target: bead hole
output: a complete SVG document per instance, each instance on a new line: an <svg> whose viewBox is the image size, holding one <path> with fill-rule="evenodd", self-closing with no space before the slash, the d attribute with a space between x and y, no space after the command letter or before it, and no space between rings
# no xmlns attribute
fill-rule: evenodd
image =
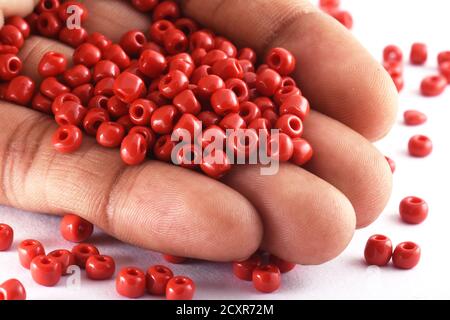
<svg viewBox="0 0 450 320"><path fill-rule="evenodd" d="M158 273L166 273L166 270L162 267L157 267L155 268Z"/></svg>
<svg viewBox="0 0 450 320"><path fill-rule="evenodd" d="M60 141L64 141L68 139L69 135L67 131L61 131L58 137Z"/></svg>
<svg viewBox="0 0 450 320"><path fill-rule="evenodd" d="M238 98L244 96L244 89L240 86L233 86L231 89L235 94Z"/></svg>
<svg viewBox="0 0 450 320"><path fill-rule="evenodd" d="M146 41L146 39L144 35L139 33L135 35L135 39L138 44L140 45L144 45Z"/></svg>
<svg viewBox="0 0 450 320"><path fill-rule="evenodd" d="M289 125L291 128L292 129L296 131L300 130L301 126L300 121L299 123L298 119L292 119L289 121Z"/></svg>
<svg viewBox="0 0 450 320"><path fill-rule="evenodd" d="M176 51L179 51L180 52L184 50L184 46L183 42L180 41L176 43L174 47Z"/></svg>
<svg viewBox="0 0 450 320"><path fill-rule="evenodd" d="M129 269L128 271L127 269L127 274L131 276L138 276L138 272L134 269Z"/></svg>
<svg viewBox="0 0 450 320"><path fill-rule="evenodd" d="M167 31L169 28L170 27L168 23L166 22L162 22L158 24L157 29L161 31Z"/></svg>
<svg viewBox="0 0 450 320"><path fill-rule="evenodd" d="M80 253L85 254L89 254L90 252L89 248L87 247L81 247L79 250Z"/></svg>
<svg viewBox="0 0 450 320"><path fill-rule="evenodd" d="M132 109L133 116L137 118L142 118L144 114L144 108L141 106L136 106L136 107Z"/></svg>
<svg viewBox="0 0 450 320"><path fill-rule="evenodd" d="M108 99L106 97L102 97L98 102L99 106L104 109L108 109L107 108Z"/></svg>
<svg viewBox="0 0 450 320"><path fill-rule="evenodd" d="M249 115L250 113L250 111L248 107L243 108L245 109L241 109L240 114L240 116L245 117Z"/></svg>
<svg viewBox="0 0 450 320"><path fill-rule="evenodd" d="M46 1L44 1L44 8L48 10L51 10L57 6L55 5L54 1L48 0Z"/></svg>
<svg viewBox="0 0 450 320"><path fill-rule="evenodd" d="M185 279L179 278L175 280L175 283L179 285L182 285L186 283Z"/></svg>
<svg viewBox="0 0 450 320"><path fill-rule="evenodd" d="M416 197L413 197L409 199L409 202L413 204L421 204L422 202L422 200Z"/></svg>
<svg viewBox="0 0 450 320"><path fill-rule="evenodd" d="M25 246L32 246L36 244L36 242L31 240L27 241L26 241L22 244Z"/></svg>
<svg viewBox="0 0 450 320"><path fill-rule="evenodd" d="M412 243L408 242L408 243L403 244L403 248L406 250L414 250L416 247L416 245Z"/></svg>
<svg viewBox="0 0 450 320"><path fill-rule="evenodd" d="M41 262L41 264L47 265L51 263L50 259L49 259L45 257L43 258L42 258L40 262Z"/></svg>
<svg viewBox="0 0 450 320"><path fill-rule="evenodd" d="M100 262L106 262L106 258L103 256L98 256L94 258L96 259L96 260Z"/></svg>
<svg viewBox="0 0 450 320"><path fill-rule="evenodd" d="M51 256L57 258L61 257L63 254L61 251L57 251L52 253L51 252Z"/></svg>
<svg viewBox="0 0 450 320"><path fill-rule="evenodd" d="M272 65L277 67L280 66L281 62L281 57L277 54L275 54L271 56L270 60Z"/></svg>
<svg viewBox="0 0 450 320"><path fill-rule="evenodd" d="M373 238L378 241L384 241L388 239L384 236L382 235L378 235Z"/></svg>
<svg viewBox="0 0 450 320"><path fill-rule="evenodd" d="M9 62L8 67L9 72L14 72L12 73L19 71L20 67L21 67L21 63L19 59L14 59Z"/></svg>
<svg viewBox="0 0 450 320"><path fill-rule="evenodd" d="M45 16L43 19L39 19L39 23L42 28L44 29L48 27L49 26L49 22L47 18Z"/></svg>

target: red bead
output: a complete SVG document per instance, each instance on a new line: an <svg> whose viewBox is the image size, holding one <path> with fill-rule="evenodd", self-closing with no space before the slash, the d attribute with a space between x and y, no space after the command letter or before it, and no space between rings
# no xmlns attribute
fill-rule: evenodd
<svg viewBox="0 0 450 320"><path fill-rule="evenodd" d="M161 135L168 134L171 132L174 126L178 113L177 109L171 105L167 105L159 108L154 111L151 117L151 126L154 132Z"/></svg>
<svg viewBox="0 0 450 320"><path fill-rule="evenodd" d="M226 130L228 129L233 130L246 129L247 127L246 121L237 113L229 113L219 122L219 126L223 129Z"/></svg>
<svg viewBox="0 0 450 320"><path fill-rule="evenodd" d="M199 95L200 95L205 98L208 98L212 96L215 92L221 89L225 89L225 84L223 80L219 76L206 74L198 80L198 89Z"/></svg>
<svg viewBox="0 0 450 320"><path fill-rule="evenodd" d="M257 73L256 83L256 87L259 93L265 96L273 96L279 88L281 85L282 78L281 77L277 72L271 69L266 69L258 74Z"/></svg>
<svg viewBox="0 0 450 320"><path fill-rule="evenodd" d="M105 147L111 148L115 148L121 145L122 141L125 136L125 128L121 124L114 122L103 122L98 129L96 139L99 144Z"/></svg>
<svg viewBox="0 0 450 320"><path fill-rule="evenodd" d="M92 256L100 254L97 248L90 244L82 243L73 247L71 252L74 255L76 264L81 268L84 269L86 265L87 259Z"/></svg>
<svg viewBox="0 0 450 320"><path fill-rule="evenodd" d="M175 28L171 28L173 29L168 29L164 34L163 42L165 50L170 54L175 54L183 52L187 50L189 43L188 44L188 39L184 33L182 31Z"/></svg>
<svg viewBox="0 0 450 320"><path fill-rule="evenodd" d="M67 1L65 2L59 6L58 10L58 14L60 18L64 23L68 22L68 20L71 16L76 15L79 17L81 23L85 22L87 20L88 16L88 11L84 4L77 1Z"/></svg>
<svg viewBox="0 0 450 320"><path fill-rule="evenodd" d="M60 105L58 112L55 115L55 120L60 126L71 125L80 126L88 110L79 103L71 101L66 101Z"/></svg>
<svg viewBox="0 0 450 320"><path fill-rule="evenodd" d="M445 62L450 62L450 51L443 51L445 52L440 52L437 59L438 61L438 65L440 65Z"/></svg>
<svg viewBox="0 0 450 320"><path fill-rule="evenodd" d="M293 156L294 151L294 147L292 139L288 135L284 133L280 133L276 134L272 134L269 139L268 144L268 152L271 158L283 162L289 161Z"/></svg>
<svg viewBox="0 0 450 320"><path fill-rule="evenodd" d="M133 57L137 57L138 55L143 49L147 41L145 34L138 30L130 30L123 35L120 41L120 45L129 56Z"/></svg>
<svg viewBox="0 0 450 320"><path fill-rule="evenodd" d="M136 100L146 95L146 89L145 84L141 78L133 74L128 72L124 72L115 79L114 86L114 92L117 97L122 101L126 103L131 103Z"/></svg>
<svg viewBox="0 0 450 320"><path fill-rule="evenodd" d="M155 7L153 12L152 21L157 21L163 19L171 20L175 20L179 18L180 16L180 9L177 3L173 1L162 1Z"/></svg>
<svg viewBox="0 0 450 320"><path fill-rule="evenodd" d="M149 38L158 44L162 45L165 35L168 30L173 29L175 28L174 24L168 20L162 19L163 20L156 21L152 23L149 29Z"/></svg>
<svg viewBox="0 0 450 320"><path fill-rule="evenodd" d="M73 87L72 93L78 97L83 105L87 105L92 97L94 96L94 88L92 84L88 83L81 85L74 88Z"/></svg>
<svg viewBox="0 0 450 320"><path fill-rule="evenodd" d="M167 62L164 55L153 50L145 50L141 55L139 59L139 69L142 73L151 78L156 78L160 76L164 71L167 67Z"/></svg>
<svg viewBox="0 0 450 320"><path fill-rule="evenodd" d="M195 293L196 287L194 283L190 278L183 276L177 276L170 279L167 284L166 291L166 296L167 300L192 300Z"/></svg>
<svg viewBox="0 0 450 320"><path fill-rule="evenodd" d="M145 139L146 143L147 141L148 150L150 150L154 147L156 140L156 136L154 132L148 127L142 126L134 126L129 130L129 134L138 134L142 135Z"/></svg>
<svg viewBox="0 0 450 320"><path fill-rule="evenodd" d="M279 118L279 117L275 110L269 108L264 111L262 115L265 119L269 120L270 123L272 128L275 128L277 122Z"/></svg>
<svg viewBox="0 0 450 320"><path fill-rule="evenodd" d="M323 8L333 8L335 9L339 7L341 2L340 0L320 0L319 2L319 6Z"/></svg>
<svg viewBox="0 0 450 320"><path fill-rule="evenodd" d="M214 38L209 34L203 31L198 31L193 33L190 37L190 48L192 52L196 49L203 49L207 52L213 49L214 49Z"/></svg>
<svg viewBox="0 0 450 320"><path fill-rule="evenodd" d="M22 63L21 61L16 55L12 54L0 54L0 80L8 81L11 80L19 75L22 69Z"/></svg>
<svg viewBox="0 0 450 320"><path fill-rule="evenodd" d="M227 149L234 152L238 159L243 158L248 158L251 156L255 156L258 146L259 141L259 137L257 133L253 130L240 130L231 132L226 134L228 135L227 142Z"/></svg>
<svg viewBox="0 0 450 320"><path fill-rule="evenodd" d="M76 48L87 41L88 37L88 33L87 33L86 29L82 28L83 27L72 29L70 29L66 27L63 27L59 33L59 37L58 37L60 41L72 47L72 48Z"/></svg>
<svg viewBox="0 0 450 320"><path fill-rule="evenodd" d="M134 7L140 11L144 12L148 12L150 11L158 4L159 0L133 0L131 1Z"/></svg>
<svg viewBox="0 0 450 320"><path fill-rule="evenodd" d="M295 86L281 86L276 92L274 96L274 100L277 105L280 106L290 97L293 96L301 96L301 92L300 89Z"/></svg>
<svg viewBox="0 0 450 320"><path fill-rule="evenodd" d="M36 240L30 240L25 240L20 243L18 248L19 260L21 264L24 268L29 269L30 267L31 262L35 257L40 256L44 256L45 252L44 248L40 242Z"/></svg>
<svg viewBox="0 0 450 320"><path fill-rule="evenodd" d="M25 17L26 22L29 24L31 30L29 30L33 33L36 33L37 31L37 21L39 17L39 16L37 13L33 12L31 13Z"/></svg>
<svg viewBox="0 0 450 320"><path fill-rule="evenodd" d="M161 78L159 85L159 89L161 92L164 97L172 99L173 98L182 91L188 89L189 84L189 80L183 72L176 70L168 72L168 74Z"/></svg>
<svg viewBox="0 0 450 320"><path fill-rule="evenodd" d="M133 102L130 106L129 111L130 118L132 122L136 125L143 126L149 126L151 122L151 117L153 113L157 108L156 104L150 100L142 99L138 99Z"/></svg>
<svg viewBox="0 0 450 320"><path fill-rule="evenodd" d="M402 75L391 75L391 77L398 92L401 92L403 90L404 86L404 79Z"/></svg>
<svg viewBox="0 0 450 320"><path fill-rule="evenodd" d="M447 82L450 83L450 61L445 61L439 65L439 70L441 75L445 78L446 78Z"/></svg>
<svg viewBox="0 0 450 320"><path fill-rule="evenodd" d="M0 252L9 250L12 244L14 237L14 232L12 228L9 225L0 223Z"/></svg>
<svg viewBox="0 0 450 320"><path fill-rule="evenodd" d="M348 29L351 29L353 26L353 18L351 14L347 11L341 10L337 10L331 12L332 17L334 18L344 26Z"/></svg>
<svg viewBox="0 0 450 320"><path fill-rule="evenodd" d="M52 104L52 111L55 115L56 114L60 111L62 105L66 102L71 101L76 103L81 104L81 102L79 98L75 95L71 93L64 93L66 94L62 94L56 97Z"/></svg>
<svg viewBox="0 0 450 320"><path fill-rule="evenodd" d="M54 134L52 138L52 144L55 149L59 152L64 153L70 153L74 152L80 148L82 143L83 135L80 129L74 125L64 125L57 129Z"/></svg>
<svg viewBox="0 0 450 320"><path fill-rule="evenodd" d="M302 120L298 117L292 114L285 114L281 116L280 116L276 123L275 127L292 138L298 138L302 136L303 132L303 125Z"/></svg>
<svg viewBox="0 0 450 320"><path fill-rule="evenodd" d="M283 48L274 48L269 51L266 57L266 63L270 68L274 70L282 76L286 76L294 72L296 65L296 60L292 53L287 50Z"/></svg>
<svg viewBox="0 0 450 320"><path fill-rule="evenodd" d="M279 269L281 273L285 273L289 272L295 268L296 266L296 264L291 262L286 261L276 256L272 255L270 255L269 260L270 264L276 265Z"/></svg>
<svg viewBox="0 0 450 320"><path fill-rule="evenodd" d="M114 95L114 91L113 86L114 88L115 79L112 77L107 77L97 82L94 89L94 95L103 95L109 97L113 96Z"/></svg>
<svg viewBox="0 0 450 320"><path fill-rule="evenodd" d="M31 261L30 268L31 275L34 281L39 284L44 286L51 287L56 285L59 281L61 277L62 273L62 265L57 261L51 257L45 256L37 256Z"/></svg>
<svg viewBox="0 0 450 320"><path fill-rule="evenodd" d="M12 25L16 27L22 34L25 39L29 37L31 30L29 25L27 21L21 17L19 16L11 16L6 19L5 22L6 25Z"/></svg>
<svg viewBox="0 0 450 320"><path fill-rule="evenodd" d="M391 240L383 235L372 235L368 240L365 247L364 256L367 264L370 265L384 266L387 265L391 258L393 249Z"/></svg>
<svg viewBox="0 0 450 320"><path fill-rule="evenodd" d="M247 73L254 73L255 70L253 64L248 60L238 60L238 61L240 65L243 70L244 74ZM255 80L256 78L256 73L255 75Z"/></svg>
<svg viewBox="0 0 450 320"><path fill-rule="evenodd" d="M165 50L158 44L157 43L153 41L150 41L145 43L141 51L142 52L146 51L147 50L152 50L157 52L161 54L166 54Z"/></svg>
<svg viewBox="0 0 450 320"><path fill-rule="evenodd" d="M229 78L225 83L226 88L231 90L235 93L238 100L241 104L244 102L249 100L249 91L246 83L242 80L235 78Z"/></svg>
<svg viewBox="0 0 450 320"><path fill-rule="evenodd" d="M107 104L107 109L110 116L115 119L125 115L129 114L129 105L126 103L120 100L117 96L112 96L114 97L109 98Z"/></svg>
<svg viewBox="0 0 450 320"><path fill-rule="evenodd" d="M176 144L174 141L171 141L171 135L165 135L158 138L154 146L153 151L154 155L158 160L166 162L170 162L171 161L171 157L172 151Z"/></svg>
<svg viewBox="0 0 450 320"><path fill-rule="evenodd" d="M189 78L190 78L193 72L195 67L193 61L189 61L185 59L174 58L176 59L170 59L169 70L169 71L178 70L182 72Z"/></svg>
<svg viewBox="0 0 450 320"><path fill-rule="evenodd" d="M270 98L266 97L259 97L253 100L253 101L258 107L261 111L262 112L266 111L268 109L275 109L275 107L274 103ZM295 114L294 112L293 114Z"/></svg>
<svg viewBox="0 0 450 320"><path fill-rule="evenodd" d="M245 101L240 104L240 109L239 114L247 124L249 124L254 120L261 117L261 112L257 105L254 103L249 101Z"/></svg>
<svg viewBox="0 0 450 320"><path fill-rule="evenodd" d="M76 215L72 214L68 214L63 217L60 224L60 230L62 237L68 241L79 243L83 242L91 236L93 232L93 225L86 220Z"/></svg>
<svg viewBox="0 0 450 320"><path fill-rule="evenodd" d="M291 161L295 164L301 166L305 164L310 161L313 156L313 151L312 147L309 142L304 139L300 138L296 138L292 140L294 148L293 157L292 155Z"/></svg>
<svg viewBox="0 0 450 320"><path fill-rule="evenodd" d="M174 276L172 271L168 268L160 265L150 267L147 271L146 276L146 282L147 292L152 295L160 296L165 295L168 281Z"/></svg>
<svg viewBox="0 0 450 320"><path fill-rule="evenodd" d="M422 124L426 122L427 121L427 117L424 113L414 110L408 110L404 112L404 120L406 125L409 125L413 126Z"/></svg>
<svg viewBox="0 0 450 320"><path fill-rule="evenodd" d="M38 71L41 76L45 78L50 77L55 77L65 72L67 67L67 58L63 54L56 52L51 51L44 54L39 63L38 67Z"/></svg>
<svg viewBox="0 0 450 320"><path fill-rule="evenodd" d="M60 6L60 1L58 0L39 0L35 9L36 9L36 12L40 13L49 12L53 12L57 11Z"/></svg>
<svg viewBox="0 0 450 320"><path fill-rule="evenodd" d="M282 80L281 87L285 87L289 86L296 87L297 84L296 83L294 79L288 76L284 76L286 77L282 77Z"/></svg>
<svg viewBox="0 0 450 320"><path fill-rule="evenodd" d="M426 44L422 43L414 43L411 48L410 56L410 60L413 65L422 65L426 62L428 54Z"/></svg>
<svg viewBox="0 0 450 320"><path fill-rule="evenodd" d="M92 75L90 69L83 65L75 65L75 66L65 71L63 75L64 81L72 88L78 87L79 86L90 82L92 77Z"/></svg>
<svg viewBox="0 0 450 320"><path fill-rule="evenodd" d="M415 157L425 157L429 155L432 151L433 147L432 141L427 137L422 135L417 135L412 137L409 141L408 148L410 155L411 155Z"/></svg>
<svg viewBox="0 0 450 320"><path fill-rule="evenodd" d="M215 113L211 111L201 111L197 116L198 119L202 122L203 128L208 127L212 125L218 125L218 124L220 121L220 117Z"/></svg>
<svg viewBox="0 0 450 320"><path fill-rule="evenodd" d="M68 275L68 267L76 264L74 255L69 251L64 249L60 249L51 252L46 256L50 257L57 262L61 264L62 271L62 275Z"/></svg>
<svg viewBox="0 0 450 320"><path fill-rule="evenodd" d="M173 101L173 105L177 108L180 113L187 113L197 115L201 110L201 104L200 104L192 90L187 89L181 92L176 96L174 97Z"/></svg>
<svg viewBox="0 0 450 320"><path fill-rule="evenodd" d="M114 62L121 70L123 70L129 67L131 62L129 57L119 44L113 44L103 49L103 59L106 60L110 60Z"/></svg>
<svg viewBox="0 0 450 320"><path fill-rule="evenodd" d="M237 48L229 41L228 40L218 41L218 38L216 38L215 41L215 49L221 50L222 51L227 54L227 56L231 58L235 58L237 55Z"/></svg>
<svg viewBox="0 0 450 320"><path fill-rule="evenodd" d="M86 42L92 44L104 52L105 52L105 49L110 47L112 45L112 41L109 39L104 35L98 32L94 32L87 37Z"/></svg>
<svg viewBox="0 0 450 320"><path fill-rule="evenodd" d="M260 135L264 134L267 136L271 135L270 134L270 131L272 127L270 121L264 118L259 117L259 118L254 119L248 126L248 129L252 129L256 131L258 135Z"/></svg>
<svg viewBox="0 0 450 320"><path fill-rule="evenodd" d="M240 50L239 51L237 56L239 60L247 60L251 62L253 64L255 64L257 60L257 56L255 51L253 49L249 48L243 48Z"/></svg>
<svg viewBox="0 0 450 320"><path fill-rule="evenodd" d="M220 127L216 125L210 125L204 130L203 131L201 142L202 144L202 148L205 149L210 145L212 144L212 148L214 149L218 149L223 150L224 148L224 144L226 140L227 137L225 131ZM211 148L210 148L206 151L209 151Z"/></svg>
<svg viewBox="0 0 450 320"><path fill-rule="evenodd" d="M202 124L197 117L193 116L195 115L184 113L179 119L173 129L172 136L178 138L183 141L192 143L195 139L200 137L201 134Z"/></svg>
<svg viewBox="0 0 450 320"><path fill-rule="evenodd" d="M10 279L0 284L0 301L3 300L9 301L18 300L26 300L26 291L23 285L19 280L15 279Z"/></svg>
<svg viewBox="0 0 450 320"><path fill-rule="evenodd" d="M107 105L109 98L105 96L100 95L96 95L91 98L88 103L88 109L95 108L107 109Z"/></svg>
<svg viewBox="0 0 450 320"><path fill-rule="evenodd" d="M390 158L386 156L387 157L385 157L390 167L392 173L394 173L396 169L396 164L393 159Z"/></svg>
<svg viewBox="0 0 450 320"><path fill-rule="evenodd" d="M219 89L214 92L211 97L210 102L211 100L211 105L215 112L220 115L224 115L230 113L239 113L239 103L238 99L236 95L232 90L228 89Z"/></svg>
<svg viewBox="0 0 450 320"><path fill-rule="evenodd" d="M81 45L74 51L73 56L73 60L74 64L79 64L83 65L87 67L91 67L98 63L101 59L102 55L100 49L89 43L85 43Z"/></svg>
<svg viewBox="0 0 450 320"><path fill-rule="evenodd" d="M233 58L228 58L230 59L220 60L216 62L212 65L212 70L213 74L217 75L223 79L224 80L230 79L231 78L235 78L242 79L243 77L244 72L241 65L240 66L239 61Z"/></svg>
<svg viewBox="0 0 450 320"><path fill-rule="evenodd" d="M127 135L123 140L121 144L121 148L120 153L123 162L129 165L137 165L141 163L145 160L147 153L148 149L148 145L146 140L144 136L138 133L133 133Z"/></svg>
<svg viewBox="0 0 450 320"><path fill-rule="evenodd" d="M31 78L24 76L18 76L10 81L7 89L5 95L6 100L21 105L27 106L31 101L35 91L35 82Z"/></svg>
<svg viewBox="0 0 450 320"><path fill-rule="evenodd" d="M188 18L180 18L175 21L175 27L180 30L189 37L190 36L199 29L199 27L197 23L193 20Z"/></svg>
<svg viewBox="0 0 450 320"><path fill-rule="evenodd" d="M25 39L23 35L19 29L13 25L4 25L0 30L0 42L5 45L10 45L18 48L19 50L24 44Z"/></svg>
<svg viewBox="0 0 450 320"><path fill-rule="evenodd" d="M421 91L422 95L431 97L440 95L445 89L447 85L447 81L446 78L441 75L436 75L434 76L430 76L423 79L421 85Z"/></svg>
<svg viewBox="0 0 450 320"><path fill-rule="evenodd" d="M277 266L269 264L270 265L260 266L254 269L252 276L253 286L259 291L265 293L270 293L278 290L281 284L281 276L279 268Z"/></svg>
<svg viewBox="0 0 450 320"><path fill-rule="evenodd" d="M403 54L400 48L394 45L390 45L386 47L385 48L383 52L383 61L392 61L401 62L403 59Z"/></svg>
<svg viewBox="0 0 450 320"><path fill-rule="evenodd" d="M43 36L50 38L57 38L62 28L62 23L59 19L59 18L55 13L49 12L45 12L41 14L40 15L37 21L37 28L39 33Z"/></svg>
<svg viewBox="0 0 450 320"><path fill-rule="evenodd" d="M233 272L236 277L242 280L247 281L252 281L252 279L253 271L262 264L261 258L258 254L254 254L249 258L248 259L243 261L233 262Z"/></svg>
<svg viewBox="0 0 450 320"><path fill-rule="evenodd" d="M213 49L206 54L202 60L202 65L207 65L212 66L217 62L221 60L224 60L229 58L227 54L221 50Z"/></svg>
<svg viewBox="0 0 450 320"><path fill-rule="evenodd" d="M393 263L396 268L403 269L411 269L415 267L419 262L421 254L421 250L419 246L412 242L404 242L397 245L392 256Z"/></svg>
<svg viewBox="0 0 450 320"><path fill-rule="evenodd" d="M114 275L115 269L115 264L114 260L110 256L102 255L93 255L88 258L86 262L86 274L89 279L96 280L105 280L110 279Z"/></svg>
<svg viewBox="0 0 450 320"><path fill-rule="evenodd" d="M70 88L69 88L60 82L54 77L50 77L45 79L41 82L40 89L40 93L53 100L54 99L58 96L65 93L69 93L70 92Z"/></svg>
<svg viewBox="0 0 450 320"><path fill-rule="evenodd" d="M428 214L428 205L423 199L416 197L410 196L412 197L407 197L402 200L400 204L399 209L400 215L403 221L410 224L419 224L423 222L427 218Z"/></svg>
<svg viewBox="0 0 450 320"><path fill-rule="evenodd" d="M19 51L20 50L16 47L9 45L0 44L0 54L12 54L17 55Z"/></svg>
<svg viewBox="0 0 450 320"><path fill-rule="evenodd" d="M116 291L121 295L125 297L132 298L139 298L145 294L146 286L146 277L143 271L138 268L134 267L128 267L121 269L116 278Z"/></svg>
<svg viewBox="0 0 450 320"><path fill-rule="evenodd" d="M227 172L231 170L231 166L230 161L226 153L219 149L213 149L209 154L203 157L200 167L203 172L210 177L215 179L219 179L224 176Z"/></svg>

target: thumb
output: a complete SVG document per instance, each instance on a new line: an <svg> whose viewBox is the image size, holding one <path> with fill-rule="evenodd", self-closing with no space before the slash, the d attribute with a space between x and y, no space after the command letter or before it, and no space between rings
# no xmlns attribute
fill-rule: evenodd
<svg viewBox="0 0 450 320"><path fill-rule="evenodd" d="M34 8L39 1L40 0L0 0L0 26L3 26L4 22L4 18L11 16L16 15L24 16L32 12Z"/></svg>

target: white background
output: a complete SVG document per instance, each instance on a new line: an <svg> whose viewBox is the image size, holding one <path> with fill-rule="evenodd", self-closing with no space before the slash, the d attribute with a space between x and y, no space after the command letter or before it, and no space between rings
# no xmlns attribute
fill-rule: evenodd
<svg viewBox="0 0 450 320"><path fill-rule="evenodd" d="M436 73L436 54L442 50L450 50L449 32L450 28L450 2L446 0L363 0L343 0L343 7L352 12L355 22L354 33L378 59L384 46L391 43L399 44L408 57L410 44L417 41L427 42L430 49L430 58L426 67L407 67L405 71L406 86L402 94L398 122L389 136L377 144L383 153L392 157L397 163L394 190L391 201L378 221L366 229L358 231L350 245L340 257L322 266L299 267L283 277L282 289L275 294L265 295L256 293L251 284L234 279L228 264L197 263L172 267L176 273L188 275L194 279L198 287L196 298L201 299L347 299L384 298L389 299L450 298L450 273L448 269L450 262L449 238L450 214L448 208L450 171L448 167L450 160L449 144L450 130L450 90L437 98L423 98L418 93L420 81L425 75ZM65 288L65 279L55 288L40 287L32 281L28 271L20 267L15 250L0 254L0 282L15 277L21 280L26 287L29 299L117 299L113 281L93 282L81 277L81 289ZM385 268L367 267L361 259L366 239L375 232L389 235L395 244L409 239L416 242L422 246L422 258L418 267L410 271L395 270L392 266ZM41 240L49 251L58 248L70 248L72 244L62 241L58 232L59 218L33 214L0 207L0 221L12 225L16 233L16 246L21 239L32 238ZM103 253L114 256L119 266L135 265L145 268L150 265L164 262L159 255L123 244L97 231L92 240ZM402 197L416 195L428 200L430 208L429 218L420 226L409 226L399 220L397 208ZM433 154L425 159L413 159L406 154L407 141L413 134L428 134L433 140L435 147ZM418 127L407 127L402 124L402 112L407 109L417 109L426 113L430 119L425 125Z"/></svg>

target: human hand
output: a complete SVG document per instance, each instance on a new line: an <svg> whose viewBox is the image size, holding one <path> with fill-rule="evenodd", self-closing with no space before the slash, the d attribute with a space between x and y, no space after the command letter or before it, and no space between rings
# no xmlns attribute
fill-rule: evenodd
<svg viewBox="0 0 450 320"><path fill-rule="evenodd" d="M262 55L268 48L280 46L291 50L297 57L296 81L314 109L306 123L305 137L314 146L315 156L305 169L288 163L281 165L279 173L273 176L261 176L258 166L236 166L220 183L195 172L156 161L149 161L137 167L128 167L123 164L117 151L102 148L92 139L86 138L82 148L69 156L57 153L49 143L56 126L47 116L26 108L4 102L0 102L0 203L31 211L58 214L73 212L85 218L116 238L142 247L175 255L218 261L243 260L260 247L286 260L302 264L319 264L334 258L346 247L356 227L363 227L375 220L386 204L391 192L391 173L385 159L370 143L386 134L394 121L397 105L397 93L389 77L383 69L342 26L304 0L255 1L187 0L181 2L186 14L242 45L253 47ZM117 42L124 32L133 28L146 30L150 21L124 1L110 0L85 0L91 16L85 26L89 32L99 31ZM25 73L38 81L37 65L43 53L52 50L71 56L72 49L53 40L32 36L20 53ZM0 7L6 15L30 12L34 1L5 1L0 1Z"/></svg>

